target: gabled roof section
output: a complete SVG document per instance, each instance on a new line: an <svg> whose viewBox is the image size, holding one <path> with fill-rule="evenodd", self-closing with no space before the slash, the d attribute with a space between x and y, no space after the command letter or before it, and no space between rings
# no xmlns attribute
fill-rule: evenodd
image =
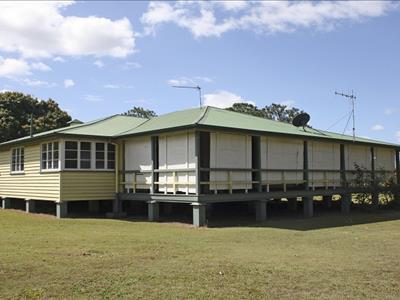
<svg viewBox="0 0 400 300"><path fill-rule="evenodd" d="M72 124L69 126L48 131L32 135L34 137L28 136L17 139L11 140L0 144L1 145L5 145L28 141L48 136L60 134L65 135L87 136L96 137L109 138L113 136L121 133L138 126L143 123L149 120L145 118L141 118L130 116L118 115L114 115L109 117L104 118L81 124Z"/></svg>
<svg viewBox="0 0 400 300"><path fill-rule="evenodd" d="M205 127L223 128L241 131L249 131L254 132L279 134L295 136L347 141L351 142L353 140L352 136L314 129L307 126L305 129L296 127L289 123L271 120L242 113L235 112L208 106L200 108L196 108L170 113L151 119L137 127L120 134L120 136L136 135L153 132L159 132L168 130L185 128ZM384 145L387 146L400 147L400 145L358 137L355 142Z"/></svg>
<svg viewBox="0 0 400 300"><path fill-rule="evenodd" d="M159 131L165 131L171 129L186 127L191 127L196 125L200 121L202 117L205 113L210 107L202 107L200 108L196 108L179 111L166 114L153 118L144 123L137 127L122 133L121 135L132 135L150 132Z"/></svg>

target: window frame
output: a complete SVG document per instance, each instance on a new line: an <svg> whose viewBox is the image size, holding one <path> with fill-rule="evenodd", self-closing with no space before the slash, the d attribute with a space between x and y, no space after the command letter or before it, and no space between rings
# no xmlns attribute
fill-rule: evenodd
<svg viewBox="0 0 400 300"><path fill-rule="evenodd" d="M86 139L63 139L59 144L62 145L60 159L61 157L61 171L80 171L97 172L95 171L102 172L115 172L115 167L112 169L108 167L108 144L113 144L112 142L106 141ZM77 168L69 168L65 167L65 150L66 150L65 146L66 142L77 142ZM91 168L81 168L81 142L87 142L91 144L90 156ZM99 143L104 144L104 168L96 168L97 157L96 156L96 152L101 152L96 150L96 144ZM115 148L115 154L116 152L116 146Z"/></svg>
<svg viewBox="0 0 400 300"><path fill-rule="evenodd" d="M61 141L57 140L52 140L54 141L47 141L40 144L40 172L45 172L43 173L50 172L57 172L61 170L61 160L62 162L61 154L63 150L62 144ZM43 156L43 148L44 144L46 147L46 152L45 150L46 156L46 168L43 168L43 161L44 163ZM58 145L58 150L57 148L58 154L58 159L54 159L55 148L54 146L56 142ZM52 156L51 163L51 168L49 168L49 149L48 145L51 144L51 158ZM54 162L56 162L57 160L58 164L57 168L54 168Z"/></svg>
<svg viewBox="0 0 400 300"><path fill-rule="evenodd" d="M11 148L10 152L11 156L10 163L10 174L24 174L25 172L25 147L21 146L19 147L15 147ZM14 162L14 150L17 154L16 155L15 164ZM17 166L16 167L15 170L13 170L13 165Z"/></svg>

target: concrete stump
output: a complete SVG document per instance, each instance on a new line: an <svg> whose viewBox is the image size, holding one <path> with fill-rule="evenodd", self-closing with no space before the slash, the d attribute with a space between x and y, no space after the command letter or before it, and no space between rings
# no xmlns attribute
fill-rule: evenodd
<svg viewBox="0 0 400 300"><path fill-rule="evenodd" d="M311 197L303 197L303 211L304 217L312 217L314 212L313 202L314 202L312 195Z"/></svg>
<svg viewBox="0 0 400 300"><path fill-rule="evenodd" d="M3 198L2 201L2 208L5 209L11 208L11 199L7 198Z"/></svg>
<svg viewBox="0 0 400 300"><path fill-rule="evenodd" d="M35 200L31 200L29 199L28 201L28 198L25 202L26 209L25 209L27 213L34 213L36 210L36 204Z"/></svg>
<svg viewBox="0 0 400 300"><path fill-rule="evenodd" d="M256 201L255 205L256 215L256 221L258 222L262 222L267 220L267 201Z"/></svg>
<svg viewBox="0 0 400 300"><path fill-rule="evenodd" d="M59 202L57 203L56 204L56 217L60 219L61 218L65 218L68 214L68 203L66 202Z"/></svg>
<svg viewBox="0 0 400 300"><path fill-rule="evenodd" d="M351 201L351 194L343 194L345 195L341 195L341 212L344 214L348 214L350 213Z"/></svg>
<svg viewBox="0 0 400 300"><path fill-rule="evenodd" d="M206 224L206 204L196 203L192 203L193 213L193 224L195 227L199 227L207 225Z"/></svg>
<svg viewBox="0 0 400 300"><path fill-rule="evenodd" d="M148 217L149 221L155 221L159 220L159 203L155 201L149 201L148 204Z"/></svg>

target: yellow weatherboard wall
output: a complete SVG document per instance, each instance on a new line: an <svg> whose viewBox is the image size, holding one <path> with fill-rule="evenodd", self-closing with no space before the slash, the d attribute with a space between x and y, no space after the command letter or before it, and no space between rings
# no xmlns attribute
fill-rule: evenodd
<svg viewBox="0 0 400 300"><path fill-rule="evenodd" d="M24 145L24 154L25 158L24 169L25 169L23 174L10 174L11 149L4 150L0 151L0 197L44 200L55 201L60 201L60 172L40 172L40 144L39 144Z"/></svg>
<svg viewBox="0 0 400 300"><path fill-rule="evenodd" d="M115 172L111 171L65 171L61 173L61 197L62 201L96 200L111 200L115 198Z"/></svg>

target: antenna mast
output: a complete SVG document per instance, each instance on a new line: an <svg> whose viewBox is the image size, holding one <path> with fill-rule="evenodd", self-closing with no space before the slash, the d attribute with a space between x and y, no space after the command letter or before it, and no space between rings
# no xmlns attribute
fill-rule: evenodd
<svg viewBox="0 0 400 300"><path fill-rule="evenodd" d="M353 142L355 142L355 103L356 97L353 92L353 89L351 93L352 94L347 94L335 91L335 95L337 95L350 99L350 100L352 104L352 112L353 128Z"/></svg>
<svg viewBox="0 0 400 300"><path fill-rule="evenodd" d="M201 87L197 85L195 86L174 86L176 85L173 86L171 87L178 88L195 89L197 89L199 93L199 106L201 109L202 105L202 96Z"/></svg>

